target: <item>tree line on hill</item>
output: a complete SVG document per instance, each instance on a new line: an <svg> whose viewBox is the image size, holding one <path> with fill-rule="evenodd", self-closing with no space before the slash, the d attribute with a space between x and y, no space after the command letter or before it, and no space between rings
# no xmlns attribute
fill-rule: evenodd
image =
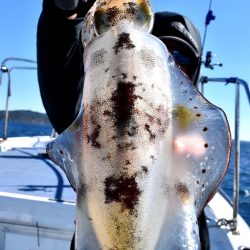
<svg viewBox="0 0 250 250"><path fill-rule="evenodd" d="M47 115L43 113L31 111L29 110L16 110L12 111L9 111L9 121L13 121L23 123L42 124L49 124L49 121ZM0 111L0 121L4 121L5 115L5 111Z"/></svg>

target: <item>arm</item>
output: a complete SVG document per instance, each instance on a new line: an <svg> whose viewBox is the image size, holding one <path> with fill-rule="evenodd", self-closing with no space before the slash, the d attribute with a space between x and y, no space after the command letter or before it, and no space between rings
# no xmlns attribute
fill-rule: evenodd
<svg viewBox="0 0 250 250"><path fill-rule="evenodd" d="M83 49L80 40L81 27L83 18L92 4L93 0L86 3L82 2L80 8L70 9L60 8L52 0L44 0L43 5L43 9L38 23L37 38L37 51L38 73L38 78L41 96L48 116L55 130L60 133L66 129L73 121L78 113L80 107L83 84L84 71L83 66ZM62 4L62 1L56 0ZM72 2L74 0L66 2Z"/></svg>

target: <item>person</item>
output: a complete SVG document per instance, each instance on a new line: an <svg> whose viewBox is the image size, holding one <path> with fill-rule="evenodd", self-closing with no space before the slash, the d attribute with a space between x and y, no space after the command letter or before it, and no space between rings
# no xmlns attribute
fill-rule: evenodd
<svg viewBox="0 0 250 250"><path fill-rule="evenodd" d="M95 1L91 0L86 1L82 0L44 0L42 12L39 19L37 34L37 47L38 79L42 100L49 119L56 132L60 134L74 121L80 109L84 78L83 54L84 50L81 43L81 28L84 17ZM169 12L159 12L155 14L155 19L152 34L159 38L167 47L173 56L175 62L186 74L196 86L198 80L201 63L201 40L199 32L189 19L177 13ZM209 249L208 231L207 230L205 216L203 212L199 218L201 242L202 249ZM75 249L72 243L72 249Z"/></svg>
<svg viewBox="0 0 250 250"><path fill-rule="evenodd" d="M83 48L80 39L81 27L83 18L94 2L93 0L85 2L82 0L43 0L43 9L38 23L37 40L37 48L38 78L42 100L49 119L56 131L59 133L63 132L72 122L77 115L80 107L84 77L83 58ZM152 34L161 39L166 45L174 57L175 61L194 83L197 82L201 60L201 39L198 31L188 18L176 13L166 12L155 13L155 20Z"/></svg>

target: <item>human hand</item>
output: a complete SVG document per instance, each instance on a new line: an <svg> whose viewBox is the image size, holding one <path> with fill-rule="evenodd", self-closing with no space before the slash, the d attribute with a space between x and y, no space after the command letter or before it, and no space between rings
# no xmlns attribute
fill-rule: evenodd
<svg viewBox="0 0 250 250"><path fill-rule="evenodd" d="M62 11L68 19L73 19L77 17L81 17L85 16L85 15L91 7L95 1L96 0L54 0L56 7Z"/></svg>

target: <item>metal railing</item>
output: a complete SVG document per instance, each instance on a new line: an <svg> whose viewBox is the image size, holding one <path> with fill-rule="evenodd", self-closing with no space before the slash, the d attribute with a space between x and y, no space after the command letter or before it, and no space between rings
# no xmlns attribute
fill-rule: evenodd
<svg viewBox="0 0 250 250"><path fill-rule="evenodd" d="M22 58L12 57L10 57L3 60L0 67L0 86L2 83L2 77L4 73L6 73L8 78L7 94L5 112L4 122L3 133L3 139L7 139L8 128L9 110L9 99L11 95L11 72L14 70L36 70L37 68L38 67L22 66L14 66L10 67L6 66L6 63L10 61L16 61L25 63L29 63L36 64L36 61L31 60Z"/></svg>
<svg viewBox="0 0 250 250"><path fill-rule="evenodd" d="M237 218L239 203L239 199L240 177L240 139L239 135L240 121L240 85L242 85L243 86L247 96L249 104L250 106L250 92L249 87L246 81L243 80L235 77L225 78L211 78L203 76L202 76L200 80L201 88L201 92L203 95L204 91L204 84L206 84L209 82L222 82L228 84L235 84L235 124L234 137L235 135L234 142L235 147L234 178L233 199L233 224L230 229L234 232L238 231L237 230Z"/></svg>

